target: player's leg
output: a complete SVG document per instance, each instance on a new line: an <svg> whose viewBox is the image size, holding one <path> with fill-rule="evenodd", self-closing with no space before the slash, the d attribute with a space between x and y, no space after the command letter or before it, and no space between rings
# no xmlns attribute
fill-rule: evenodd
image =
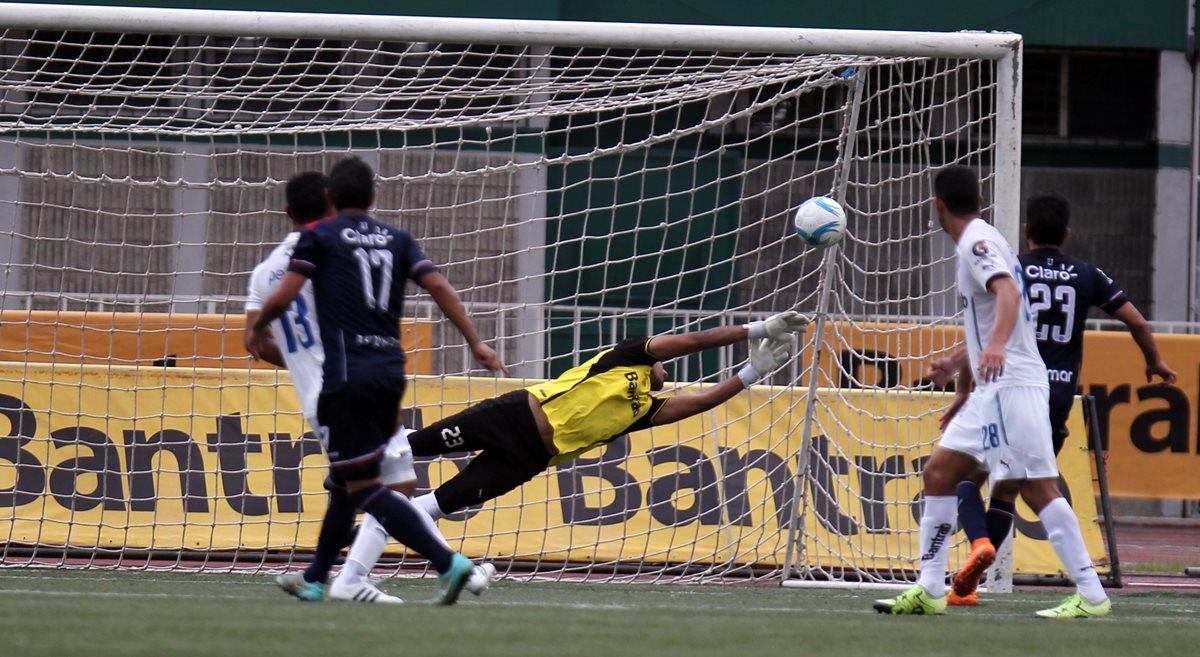
<svg viewBox="0 0 1200 657"><path fill-rule="evenodd" d="M917 585L907 590L896 599L875 601L874 609L883 613L902 614L939 614L945 612L946 600L945 576L948 544L953 533L957 508L956 486L981 466L982 451L980 439L980 401L974 392L948 426L932 456L923 469L924 501L919 532L920 573Z"/></svg>
<svg viewBox="0 0 1200 657"><path fill-rule="evenodd" d="M998 447L988 451L987 458L995 477L1020 482L1020 495L1038 515L1059 558L1076 583L1078 591L1057 607L1039 612L1038 616L1054 618L1102 616L1109 614L1110 604L1086 549L1075 513L1059 492L1057 487L1058 471L1050 437L1049 392L1046 388L1016 387L998 390L997 399L1001 414Z"/></svg>
<svg viewBox="0 0 1200 657"><path fill-rule="evenodd" d="M958 490L960 523L972 544L972 552L967 562L954 579L952 592L948 600L949 604L972 606L979 603L975 594L979 579L992 562L995 554L1011 534L1015 513L1016 486L999 492L995 489L991 490L987 511L983 512L983 503L980 491L981 479L959 483ZM1056 395L1056 389L1052 387L1049 412L1055 456L1059 452L1068 433L1065 424L1074 398L1068 393L1064 400ZM979 546L984 535L990 543L992 550Z"/></svg>
<svg viewBox="0 0 1200 657"><path fill-rule="evenodd" d="M528 405L528 394L521 389L484 402L410 435L414 454L446 453L448 447L481 451L462 471L429 493L417 497L413 500L435 520L466 507L495 498L525 483L548 467L550 455L542 442L534 419Z"/></svg>
<svg viewBox="0 0 1200 657"><path fill-rule="evenodd" d="M365 514L357 535L354 539L342 569L329 587L329 598L337 600L376 603L398 604L403 601L399 598L382 592L368 578L382 554L389 539L386 529L370 514ZM399 493L410 497L414 491L416 478L411 452L406 438L407 430L402 427L390 438L381 466L381 477L384 485ZM439 531L434 527L431 532L445 544Z"/></svg>
<svg viewBox="0 0 1200 657"><path fill-rule="evenodd" d="M940 614L945 612L946 602L945 580L948 544L954 531L957 503L955 484L966 478L980 465L971 452L978 446L978 440L969 438L971 422L967 404L947 430L923 471L924 503L919 528L918 552L920 556L920 569L918 583L893 600L876 600L874 608L882 613L903 614Z"/></svg>
<svg viewBox="0 0 1200 657"><path fill-rule="evenodd" d="M346 481L351 502L359 509L374 516L393 538L426 557L439 573L439 593L434 602L452 605L473 569L472 562L450 549L441 538L430 533L422 512L406 497L384 486L381 477L381 465L388 441L396 429L395 415L404 387L403 379L388 377L344 385L336 404L323 393L318 403L318 414L329 435L331 463Z"/></svg>
<svg viewBox="0 0 1200 657"><path fill-rule="evenodd" d="M382 555L390 537L384 527L371 514L366 514L355 539L351 546L343 567L329 588L329 597L333 599L366 602L400 603L400 599L382 592L367 578ZM411 450L406 437L411 432L403 427L390 439L381 470L383 485L411 499L416 487L416 477ZM465 586L474 595L480 595L488 588L495 570L491 564L479 564ZM446 549L451 549L433 520L424 514L419 514L428 531L445 545Z"/></svg>
<svg viewBox="0 0 1200 657"><path fill-rule="evenodd" d="M958 517L959 523L967 537L971 547L968 559L953 579L947 603L953 606L978 606L978 596L976 592L980 578L995 560L996 548L989 534L988 527L988 514L984 507L980 486L987 476L986 470L977 470L969 479L961 482L956 487ZM992 491L993 500L996 492Z"/></svg>
<svg viewBox="0 0 1200 657"><path fill-rule="evenodd" d="M313 602L323 600L326 592L326 583L330 570L334 564L338 555L347 542L354 529L354 521L356 510L345 487L337 483L332 476L327 478L325 486L329 492L329 500L318 537L317 546L309 566L302 573L281 575L275 578L276 583L287 592L301 600Z"/></svg>
<svg viewBox="0 0 1200 657"><path fill-rule="evenodd" d="M408 440L414 456L433 456L478 451L495 444L495 434L505 428L520 431L524 415L528 415L532 423L532 416L527 407L528 394L523 389L483 401L468 408L408 434Z"/></svg>
<svg viewBox="0 0 1200 657"><path fill-rule="evenodd" d="M424 499L433 501L432 513L442 517L470 506L477 505L500 496L523 485L545 469L545 464L534 466L518 462L509 455L495 448L482 451L468 462L462 471L442 484Z"/></svg>
<svg viewBox="0 0 1200 657"><path fill-rule="evenodd" d="M1051 478L1030 480L1023 483L1021 493L1024 500L1034 509L1046 530L1049 540L1061 562L1076 584L1076 593L1066 598L1059 606L1037 612L1038 617L1053 618L1080 618L1106 616L1110 613L1111 604L1104 590L1082 537L1082 533L1074 510L1059 493L1056 478Z"/></svg>

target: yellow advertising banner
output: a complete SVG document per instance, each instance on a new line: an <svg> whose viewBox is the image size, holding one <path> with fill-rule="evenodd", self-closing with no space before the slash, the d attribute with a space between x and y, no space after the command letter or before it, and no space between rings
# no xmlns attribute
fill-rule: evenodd
<svg viewBox="0 0 1200 657"><path fill-rule="evenodd" d="M252 360L243 345L245 315L84 311L31 311L0 310L0 361L39 362L66 364L109 364L237 369L247 368L274 369L270 363ZM426 374L432 371L432 321L406 318L400 326L401 343L409 357L405 370L410 374Z"/></svg>
<svg viewBox="0 0 1200 657"><path fill-rule="evenodd" d="M1146 382L1144 359L1132 338L1125 332L1088 332L1085 339L1084 366L1080 376L1084 392L1095 397L1100 437L1107 449L1107 471L1110 494L1120 496L1177 499L1200 499L1200 335L1156 335L1161 355L1178 374L1178 380L1173 386Z"/></svg>
<svg viewBox="0 0 1200 657"><path fill-rule="evenodd" d="M1148 497L1175 499L1200 499L1200 374L1200 335L1156 335L1161 354L1180 377L1175 385L1146 383L1144 359L1131 337L1124 331L1089 331L1085 333L1084 361L1080 379L1082 391L1096 398L1101 443L1107 447L1108 483L1113 496ZM835 322L828 324L824 339L832 350L823 356L821 386L883 390L912 387L923 382L930 355L946 355L962 344L961 327L894 324L854 324ZM805 363L810 357L807 351L799 356Z"/></svg>
<svg viewBox="0 0 1200 657"><path fill-rule="evenodd" d="M913 569L920 496L920 467L933 449L942 394L823 390L819 393L811 449L800 460L804 393L788 389L761 387L744 393L719 408L673 425L633 434L563 468L554 469L500 499L442 522L443 532L469 555L528 560L783 565L793 504L804 531L797 562L815 568ZM27 364L0 366L0 435L0 541L17 544L83 547L221 550L311 549L324 508L325 460L315 440L307 436L285 373ZM415 377L408 391L409 425L418 427L518 386L512 380ZM1017 573L1058 573L1057 563L1034 523L1021 523L1016 551ZM1090 491L1091 477L1085 449L1065 449L1062 470L1069 491ZM1107 563L1090 494L1074 496L1090 550L1101 565ZM419 485L426 489L458 471L465 456L417 462ZM804 488L795 488L800 467L808 468ZM959 540L951 564L966 556Z"/></svg>

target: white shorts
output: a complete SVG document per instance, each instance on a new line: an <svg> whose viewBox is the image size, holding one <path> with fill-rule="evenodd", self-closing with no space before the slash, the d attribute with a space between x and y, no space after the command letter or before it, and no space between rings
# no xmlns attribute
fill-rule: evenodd
<svg viewBox="0 0 1200 657"><path fill-rule="evenodd" d="M1051 437L1048 388L1032 386L1015 386L974 391L964 406L953 419L940 439L939 446L966 454L981 464L989 472L991 481L1057 478L1058 472Z"/></svg>
<svg viewBox="0 0 1200 657"><path fill-rule="evenodd" d="M416 481L413 453L407 436L415 430L404 428L390 439L385 451L384 457L381 463L381 473L383 484L388 486Z"/></svg>

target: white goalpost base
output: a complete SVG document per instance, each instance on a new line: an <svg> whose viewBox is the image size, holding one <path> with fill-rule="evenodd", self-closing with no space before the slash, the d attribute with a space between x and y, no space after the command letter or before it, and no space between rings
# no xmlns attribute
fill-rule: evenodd
<svg viewBox="0 0 1200 657"><path fill-rule="evenodd" d="M937 417L949 399L924 380L924 364L959 344L951 248L929 221L931 172L953 162L979 170L988 203L985 213L1015 244L1019 223L1021 37L1017 35L626 24L0 4L0 251L6 259L0 294L0 408L10 427L0 439L0 564L275 570L308 558L324 506L324 457L304 427L286 375L250 361L241 349L240 328L248 272L287 232L281 185L292 175L355 154L379 173L378 218L410 230L459 291L482 334L495 345L517 378L499 381L474 370L462 339L414 289L403 334L410 361L409 424L420 426L494 395L556 375L623 337L738 324L792 307L817 317L792 365L720 408L678 424L638 433L539 476L520 490L440 524L450 541L468 554L540 576L635 581L775 578L792 587L816 583L896 586L913 579L921 467L936 441ZM793 235L791 214L807 197L833 194L848 209L850 234L838 248L813 252ZM669 364L682 393L726 377L747 355L740 345ZM460 458L419 463L420 485L433 487L465 462ZM950 566L966 554L958 537Z"/></svg>

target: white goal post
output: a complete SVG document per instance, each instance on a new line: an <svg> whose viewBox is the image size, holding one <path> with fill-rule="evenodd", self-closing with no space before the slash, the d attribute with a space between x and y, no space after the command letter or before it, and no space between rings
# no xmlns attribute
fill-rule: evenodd
<svg viewBox="0 0 1200 657"><path fill-rule="evenodd" d="M323 458L306 433L285 374L249 362L239 342L248 271L287 233L281 185L292 175L356 153L379 172L378 216L413 233L458 289L481 331L519 378L498 381L473 370L463 342L422 295L410 298L404 338L411 355L410 424L420 425L504 391L555 375L622 337L734 324L792 307L817 316L794 363L723 407L676 425L638 433L551 471L492 503L441 524L451 543L510 572L630 580L766 577L795 581L899 584L913 578L920 463L931 451L944 398L923 379L923 364L958 344L951 248L929 222L930 171L952 162L979 170L991 219L1015 245L1019 230L1021 41L1020 35L606 23L0 4L0 313L0 466L0 566L29 564L276 569L304 560L313 546L323 504ZM814 252L792 235L791 214L803 199L832 193L849 211L849 236L839 247ZM673 363L669 373L683 390L719 381L746 356L739 346ZM459 458L420 463L421 484L434 485L464 462Z"/></svg>

